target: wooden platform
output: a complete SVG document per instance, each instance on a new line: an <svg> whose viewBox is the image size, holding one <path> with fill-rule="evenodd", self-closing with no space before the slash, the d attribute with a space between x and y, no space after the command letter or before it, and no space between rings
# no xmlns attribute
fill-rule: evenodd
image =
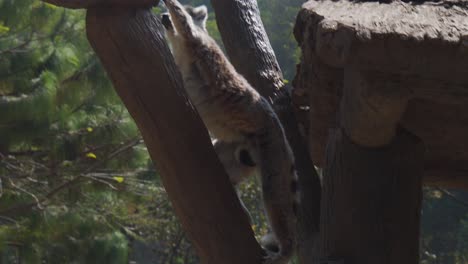
<svg viewBox="0 0 468 264"><path fill-rule="evenodd" d="M357 144L372 147L383 146L390 138L396 126L400 126L423 140L426 148L425 159L425 184L468 188L468 1L448 1L407 3L396 1L387 4L359 1L310 1L304 4L296 22L295 35L302 48L303 55L294 84L297 102L310 107L307 128L314 161L319 166L323 165L329 128L343 126Z"/></svg>

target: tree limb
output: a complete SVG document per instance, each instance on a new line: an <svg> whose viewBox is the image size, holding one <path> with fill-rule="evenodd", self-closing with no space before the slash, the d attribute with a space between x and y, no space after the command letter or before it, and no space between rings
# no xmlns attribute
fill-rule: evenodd
<svg viewBox="0 0 468 264"><path fill-rule="evenodd" d="M256 0L238 0L220 1L212 0L211 2L216 14L216 21L227 53L231 61L236 68L253 86L260 94L266 98L272 99L275 95L283 86L283 78L281 70L263 25Z"/></svg>
<svg viewBox="0 0 468 264"><path fill-rule="evenodd" d="M280 91L285 89L283 81L283 76L260 17L260 14L256 0L241 0L219 1L212 0L211 2L215 11L217 24L225 47L231 61L236 68L262 95L272 101ZM315 169L304 139L299 132L289 91L282 91L279 99L275 105L275 109L284 127L286 135L296 158L296 167L298 174L302 200L299 212L299 257L302 263L310 263L311 252L314 247L319 226L321 188L320 181Z"/></svg>
<svg viewBox="0 0 468 264"><path fill-rule="evenodd" d="M178 217L204 263L211 264L220 264L259 263L261 259L261 249L256 241L252 230L225 171L214 151L206 129L183 89L181 76L176 67L164 38L162 24L150 10L112 9L97 9L88 9L87 20L87 32L89 41L99 57L113 83L116 90L139 127L152 158L157 165L164 185Z"/></svg>

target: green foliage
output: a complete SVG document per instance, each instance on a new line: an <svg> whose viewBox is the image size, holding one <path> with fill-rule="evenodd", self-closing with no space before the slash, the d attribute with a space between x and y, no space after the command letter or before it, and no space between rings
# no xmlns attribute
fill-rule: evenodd
<svg viewBox="0 0 468 264"><path fill-rule="evenodd" d="M21 241L21 257L27 261L25 263L70 263L127 263L127 256L128 252L127 241L124 235L106 224L106 220L102 216L98 216L91 214L85 215L75 209L64 206L59 207L49 206L41 215L37 214L24 219L22 223L16 227L0 229L0 233L3 240L2 250L6 248L5 240L12 240Z"/></svg>
<svg viewBox="0 0 468 264"><path fill-rule="evenodd" d="M458 191L450 191L427 188L424 193L425 200L422 212L422 237L421 241L422 247L422 263L433 264L444 263L465 264L467 260L468 247L466 245L468 238L467 228L468 214L468 206L462 202L468 200L468 196L466 192Z"/></svg>
<svg viewBox="0 0 468 264"><path fill-rule="evenodd" d="M83 11L72 11L34 0L0 0L0 263L32 263L151 263L199 263L176 218L135 124L118 97L98 60L92 51L85 36L85 20ZM427 190L423 216L423 263L468 263L468 216L466 208L443 195ZM268 34L287 82L292 79L300 53L292 34L294 19L303 1L258 0L262 18ZM268 232L261 203L259 186L253 179L242 186L242 199L251 212L253 229L259 237ZM192 5L207 4L210 14L207 24L209 32L221 44L221 40L209 0L182 1ZM161 13L162 7L155 7L155 13ZM458 194L467 201L466 195Z"/></svg>
<svg viewBox="0 0 468 264"><path fill-rule="evenodd" d="M282 68L284 77L287 80L291 80L294 78L295 70L295 65L299 62L300 50L293 34L293 29L296 17L304 0L291 0L287 1L275 0L258 0L259 9L261 10L261 17L280 66Z"/></svg>
<svg viewBox="0 0 468 264"><path fill-rule="evenodd" d="M145 147L141 145L140 135L134 123L113 89L104 71L91 50L85 36L83 11L71 11L38 1L21 0L17 1L0 1L0 147L0 177L3 187L0 202L0 258L13 264L20 256L24 263L128 263L129 248L127 235L121 231L130 214L125 208L139 200L145 204L151 203L151 194L160 183L140 180L141 174L155 174Z"/></svg>
<svg viewBox="0 0 468 264"><path fill-rule="evenodd" d="M457 247L458 251L456 255L457 262L460 263L468 263L468 212L460 222L460 226L458 235L457 240Z"/></svg>

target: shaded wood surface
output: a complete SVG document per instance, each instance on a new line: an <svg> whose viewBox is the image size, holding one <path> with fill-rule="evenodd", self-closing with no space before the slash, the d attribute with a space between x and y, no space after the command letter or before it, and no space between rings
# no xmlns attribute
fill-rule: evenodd
<svg viewBox="0 0 468 264"><path fill-rule="evenodd" d="M419 262L419 227L422 193L421 179L423 171L423 162L424 148L420 141L415 137L401 130L397 134L395 138L388 146L377 148L363 148L351 142L341 130L337 128L330 136L327 151L327 162L323 177L323 190L320 235L320 259L325 260L331 259L342 260L347 264L413 264Z"/></svg>
<svg viewBox="0 0 468 264"><path fill-rule="evenodd" d="M205 127L187 97L182 85L181 76L175 65L163 35L162 25L150 10L139 10L108 8L106 9L89 9L87 15L87 32L89 41L99 57L114 85L115 89L139 127L152 158L157 165L163 182L176 213L189 237L193 243L203 263L218 264L260 263L261 251L235 193L221 164L218 160Z"/></svg>
<svg viewBox="0 0 468 264"><path fill-rule="evenodd" d="M303 137L298 128L297 119L292 107L292 99L289 94L285 91L275 102L274 106L275 110L283 125L289 142L292 147L294 153L299 184L301 201L298 212L298 258L301 264L312 263L315 251L317 248L320 216L321 184L318 175L313 166L310 153L304 137ZM285 90L290 88L284 87Z"/></svg>
<svg viewBox="0 0 468 264"><path fill-rule="evenodd" d="M143 7L154 6L158 5L159 1L160 0L103 0L41 0L44 2L59 6L68 8L73 9L80 9L93 7L102 6L112 7L119 6L128 8L135 7Z"/></svg>
<svg viewBox="0 0 468 264"><path fill-rule="evenodd" d="M274 108L280 119L295 157L296 169L298 174L301 197L298 224L298 256L301 263L311 263L312 254L316 245L319 222L321 189L319 176L314 168L311 156L305 140L299 129L295 114L297 109L294 109L290 94L290 90L284 86L282 73L261 20L256 0L240 0L218 1L212 0L212 5L215 10L217 23L227 53L236 70L246 78L260 94L274 103Z"/></svg>
<svg viewBox="0 0 468 264"><path fill-rule="evenodd" d="M399 122L403 127L423 140L426 147L425 164L428 185L438 183L452 187L456 186L465 188L468 184L468 175L463 177L461 172L466 169L459 164L468 163L468 110L468 6L465 1L446 1L415 3L405 3L397 0L389 4L382 4L377 2L347 1L310 1L304 4L298 16L295 28L295 35L303 51L301 62L295 81L295 89L299 89L309 102L309 111L310 123L306 125L315 162L318 166L324 166L325 148L330 128L338 127L339 103L344 94L349 93L345 79L346 69L352 69L366 76L365 81L369 88L363 91L364 98L379 96L381 101L390 98L407 98L406 110L401 114ZM377 121L375 116L381 116L384 124L387 117L383 114L386 102L373 100L368 109L374 108L373 120L366 120L367 116L362 116L362 123ZM375 129L361 129L358 137L351 135L355 142L372 140L382 131L378 131L382 126L376 125ZM386 139L391 139L391 133L387 133Z"/></svg>

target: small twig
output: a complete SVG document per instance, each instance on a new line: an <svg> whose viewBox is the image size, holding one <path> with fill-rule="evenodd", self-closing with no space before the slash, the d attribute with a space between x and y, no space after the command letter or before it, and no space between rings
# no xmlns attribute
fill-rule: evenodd
<svg viewBox="0 0 468 264"><path fill-rule="evenodd" d="M4 54L5 53L11 53L11 54L31 51L34 48L23 49L31 43L35 41L39 41L45 39L52 39L59 34L63 32L65 32L66 28L64 28L60 30L61 27L67 23L64 23L66 19L66 10L64 9L62 13L62 16L60 20L56 23L54 31L50 34L42 35L38 35L38 36L34 38L34 37L37 33L36 31L32 31L29 35L28 38L18 45L5 50L0 50L0 55Z"/></svg>
<svg viewBox="0 0 468 264"><path fill-rule="evenodd" d="M173 263L173 259L175 255L176 255L180 248L181 243L184 237L184 235L183 231L179 229L179 232L176 239L176 243L173 243L173 247L171 248L171 252L169 256L169 263Z"/></svg>
<svg viewBox="0 0 468 264"><path fill-rule="evenodd" d="M84 177L100 183L106 185L111 189L116 191L119 189L117 188L109 182L107 181L102 180L98 178L85 175L81 175L79 176Z"/></svg>
<svg viewBox="0 0 468 264"><path fill-rule="evenodd" d="M48 185L47 184L49 183L46 181L40 181L36 179L34 179L30 177L28 177L24 178L28 181L32 182L36 184Z"/></svg>
<svg viewBox="0 0 468 264"><path fill-rule="evenodd" d="M127 151L142 142L141 136L131 140L126 144L113 152L103 159L84 170L81 174L66 182L58 186L52 190L40 200L33 195L33 196L37 203L31 203L14 206L7 209L3 211L0 211L0 215L7 215L13 211L30 209L36 205L39 209L43 209L41 205L58 193L65 189L70 187L78 183L83 179L89 179L94 180L107 185L111 185L114 190L118 189L109 183L87 175L87 174L103 164L108 161Z"/></svg>
<svg viewBox="0 0 468 264"><path fill-rule="evenodd" d="M468 202L461 199L457 197L453 194L445 189L438 187L435 188L440 191L444 194L451 198L453 200L459 203L464 206L468 207Z"/></svg>
<svg viewBox="0 0 468 264"><path fill-rule="evenodd" d="M25 193L31 196L36 202L36 207L41 210L43 210L44 209L41 204L41 202L37 197L36 195L14 184L14 182L10 179L9 178L10 185L16 189Z"/></svg>
<svg viewBox="0 0 468 264"><path fill-rule="evenodd" d="M120 148L116 150L103 159L91 166L82 173L82 175L83 175L92 171L106 162L127 151L137 145L141 143L142 143L142 141L141 137L134 138L136 139L131 140L126 144Z"/></svg>
<svg viewBox="0 0 468 264"><path fill-rule="evenodd" d="M20 242L12 241L8 241L7 240L6 245L13 247L20 247L24 246L24 244Z"/></svg>
<svg viewBox="0 0 468 264"><path fill-rule="evenodd" d="M0 220L13 223L13 224L17 224L17 221L9 217L3 216L0 215Z"/></svg>
<svg viewBox="0 0 468 264"><path fill-rule="evenodd" d="M5 50L0 50L0 55L4 54L5 53L11 53L11 54L23 52L30 51L27 49L22 49L25 47L30 44L33 40L33 36L34 32L33 31L24 42L14 47L9 48Z"/></svg>

